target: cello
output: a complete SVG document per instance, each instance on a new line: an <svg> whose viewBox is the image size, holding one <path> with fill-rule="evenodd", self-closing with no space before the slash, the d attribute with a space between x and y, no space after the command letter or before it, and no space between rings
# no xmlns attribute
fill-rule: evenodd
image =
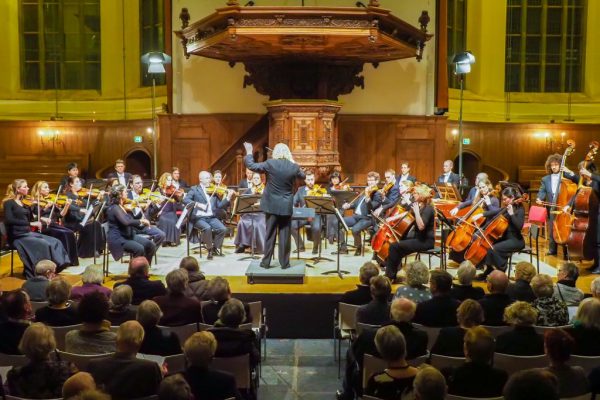
<svg viewBox="0 0 600 400"><path fill-rule="evenodd" d="M373 237L371 241L372 250L374 251L381 262L385 261L389 254L389 248L391 244L400 241L403 236L408 232L415 222L415 218L410 212L399 205L397 205L392 210L388 219L393 219L393 221L389 222L382 218L376 216L372 214L380 223L380 227Z"/></svg>
<svg viewBox="0 0 600 400"><path fill-rule="evenodd" d="M596 215L598 211L598 199L592 187L588 186L584 186L584 178L580 175L579 188L574 198L573 217L570 234L567 241L568 252L570 257L582 259L593 259L597 250L596 245L596 238L597 220ZM589 150L583 162L583 168L587 169L598 151L600 144L596 141L592 141L589 146Z"/></svg>
<svg viewBox="0 0 600 400"><path fill-rule="evenodd" d="M446 242L447 246L456 252L461 252L468 246L478 225L476 221L473 217L475 215L482 214L483 210L481 207L485 199L482 197L469 211L464 217L460 218L456 225L454 230L449 233Z"/></svg>
<svg viewBox="0 0 600 400"><path fill-rule="evenodd" d="M553 223L553 233L555 242L562 245L567 243L567 241L570 235L572 218L571 214L563 211L563 208L568 205L570 201L577 191L578 185L563 177L564 173L563 170L567 156L572 154L575 148L575 142L572 140L567 140L567 148L566 148L561 161L561 166L559 178L559 183L554 206L557 207L556 211L552 211L552 213L556 214Z"/></svg>

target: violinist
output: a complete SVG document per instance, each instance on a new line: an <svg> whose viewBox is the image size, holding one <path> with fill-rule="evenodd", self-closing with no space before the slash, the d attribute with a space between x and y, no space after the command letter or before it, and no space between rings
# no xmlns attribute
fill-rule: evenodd
<svg viewBox="0 0 600 400"><path fill-rule="evenodd" d="M31 191L32 205L32 211L35 219L39 219L43 224L41 233L55 238L59 240L67 252L71 261L71 265L75 266L79 265L77 244L74 232L68 228L58 224L59 219L66 214L66 210L62 207L57 206L54 201L57 197L51 198L49 184L45 181L37 181L34 185ZM38 198L39 200L39 209L38 206Z"/></svg>
<svg viewBox="0 0 600 400"><path fill-rule="evenodd" d="M217 189L217 193L211 198L213 209L217 218L223 222L227 219L227 210L231 204L228 202L220 202L221 198L225 195L229 195L229 190L225 184L223 184L223 175L220 170L216 170L213 174L213 181L215 189Z"/></svg>
<svg viewBox="0 0 600 400"><path fill-rule="evenodd" d="M381 213L386 213L390 209L396 205L400 199L400 191L397 184L396 179L395 171L393 169L389 169L384 172L385 182L386 180L384 187L381 191L384 199L382 203L373 213L376 217L379 217Z"/></svg>
<svg viewBox="0 0 600 400"><path fill-rule="evenodd" d="M234 243L236 247L235 253L244 253L247 248L253 247L253 253L264 254L266 238L266 223L265 214L261 212L256 213L245 213L240 216L238 223L236 235L234 239ZM253 187L245 194L251 194L262 195L265 186L262 181L260 173L253 173L251 185Z"/></svg>
<svg viewBox="0 0 600 400"><path fill-rule="evenodd" d="M453 161L449 160L445 160L443 164L443 174L438 177L437 183L444 183L444 184L448 183L453 184L458 186L460 183L460 178L458 174L452 172L453 166Z"/></svg>
<svg viewBox="0 0 600 400"><path fill-rule="evenodd" d="M428 250L433 248L435 239L434 226L435 215L431 200L432 194L430 188L425 185L418 185L413 188L413 202L409 208L409 212L414 218L414 225L410 231L397 242L390 244L388 257L385 261L386 267L386 276L392 281L396 280L397 273L401 266L402 259L408 255L415 252ZM403 214L399 214L386 220L389 223L403 216Z"/></svg>
<svg viewBox="0 0 600 400"><path fill-rule="evenodd" d="M306 235L313 241L314 245L312 250L312 254L318 254L321 238L321 228L322 226L321 215L316 215L314 219L310 223L307 219L299 220L293 220L291 228L292 230L292 236L299 251L305 251L304 243L299 231L302 226L309 226L309 234ZM305 171L305 185L299 187L295 194L293 199L294 207L306 207L305 197L313 194L311 192L315 186L315 175L313 171Z"/></svg>
<svg viewBox="0 0 600 400"><path fill-rule="evenodd" d="M99 222L90 217L85 226L81 225L89 208L94 206L93 202L86 209L86 202L79 199L79 193L82 189L81 182L78 177L70 177L65 190L68 200L64 207L67 209L64 219L64 226L76 232L79 232L78 245L78 251L79 257L86 258L91 258L103 251L104 247L104 242L102 236L102 228ZM101 192L103 197L105 192Z"/></svg>
<svg viewBox="0 0 600 400"><path fill-rule="evenodd" d="M483 172L481 172L476 175L475 186L471 188L468 194L466 199L462 202L461 202L454 208L450 211L450 215L454 216L462 209L472 205L474 203L473 200L477 195L478 197L479 183L482 181L489 181L488 174Z"/></svg>
<svg viewBox="0 0 600 400"><path fill-rule="evenodd" d="M383 201L381 192L379 192L378 183L380 179L380 174L371 170L367 175L367 186L362 194L358 196L350 203L344 203L341 207L345 210L351 209L355 211L352 216L344 217L345 224L351 228L356 250L354 256L360 256L362 252L361 232L373 226L373 219L371 212L379 207ZM341 231L340 254L348 254L348 251L345 236Z"/></svg>
<svg viewBox="0 0 600 400"><path fill-rule="evenodd" d="M67 164L66 168L67 170L67 175L63 176L62 180L61 178L60 186L64 188L66 187L68 183L68 179L71 177L79 177L79 173L78 164L74 162L70 162L72 163ZM80 177L80 181L82 182L82 187L85 181L84 179Z"/></svg>
<svg viewBox="0 0 600 400"><path fill-rule="evenodd" d="M149 216L153 209L156 210L156 205L147 198L144 201L143 192L143 179L138 175L132 175L132 188L128 192L128 198L136 202L134 207L131 208L131 214L134 219L140 220L143 218L150 220ZM138 227L134 228L138 234L148 235L153 241L157 248L161 246L166 241L166 235L164 231L158 227L151 225L141 225Z"/></svg>
<svg viewBox="0 0 600 400"><path fill-rule="evenodd" d="M179 168L175 166L175 167L172 168L172 174L171 172L173 186L177 189L187 189L190 187L189 186L186 181L182 180L180 176L180 172Z"/></svg>
<svg viewBox="0 0 600 400"><path fill-rule="evenodd" d="M176 227L177 221L178 221L176 195L174 189L172 175L166 171L160 177L158 183L158 188L161 194L166 197L159 205L159 210L157 216L158 220L157 225L159 230L163 232L165 236L165 246L178 246L180 243L181 230ZM159 245L155 240L155 244Z"/></svg>
<svg viewBox="0 0 600 400"><path fill-rule="evenodd" d="M559 154L552 154L546 159L545 167L548 174L541 179L541 183L539 191L537 195L536 203L539 205L550 203L556 203L560 185L560 169L563 157ZM557 244L554 238L554 221L556 214L552 213L553 209L548 209L548 216L547 225L549 232L549 241L547 255L557 255ZM565 168L562 176L578 184L578 176ZM567 259L566 245L563 245L563 252L564 258Z"/></svg>
<svg viewBox="0 0 600 400"><path fill-rule="evenodd" d="M116 159L114 169L116 171L109 173L107 177L109 181L115 179L116 179L120 182L118 183L127 187L130 183L132 175L125 171L125 162L121 159Z"/></svg>
<svg viewBox="0 0 600 400"><path fill-rule="evenodd" d="M401 167L401 173L398 177L397 182L398 180L398 183L406 181L410 181L414 184L416 181L416 177L412 175L410 175L410 167L408 162L402 162Z"/></svg>
<svg viewBox="0 0 600 400"><path fill-rule="evenodd" d="M2 205L4 209L4 221L6 225L8 242L12 246L16 249L24 265L24 273L26 280L35 276L35 265L42 260L50 260L58 265L57 272L58 272L70 265L70 260L68 255L61 242L55 238L39 233L31 231L31 227L36 227L41 231L42 225L41 221L30 222L31 209L24 204L24 202L30 190L25 179L16 179L13 183L8 185L6 195L3 200Z"/></svg>
<svg viewBox="0 0 600 400"><path fill-rule="evenodd" d="M348 185L342 178L341 172L335 171L330 174L329 180L329 184L327 190L330 195L332 191L351 191L350 185ZM337 217L332 214L328 214L326 220L327 218L327 238L330 244L333 244L337 236L338 224ZM339 211L342 212L344 211L338 206Z"/></svg>

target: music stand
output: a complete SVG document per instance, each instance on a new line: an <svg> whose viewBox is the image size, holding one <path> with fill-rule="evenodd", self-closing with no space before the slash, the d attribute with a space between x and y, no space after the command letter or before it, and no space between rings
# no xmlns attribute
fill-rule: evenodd
<svg viewBox="0 0 600 400"><path fill-rule="evenodd" d="M307 208L311 208L315 210L315 214L321 219L321 215L330 215L335 214L336 208L334 204L333 198L329 196L306 196L304 200ZM335 261L331 259L326 257L322 257L322 248L321 243L318 243L318 255L309 259L314 261L312 267L321 261ZM314 244L314 237L313 242Z"/></svg>
<svg viewBox="0 0 600 400"><path fill-rule="evenodd" d="M89 222L92 224L99 220L100 216L104 210L105 204L107 204L103 201L98 209L98 204L88 206L84 217L80 224L82 228L86 226ZM93 231L93 236L94 258L94 264L96 264L97 242L97 238L96 229L94 226ZM96 213L96 208L98 210Z"/></svg>
<svg viewBox="0 0 600 400"><path fill-rule="evenodd" d="M439 197L438 198L442 200L459 202L463 200L458 189L454 184L448 183L437 183L433 185Z"/></svg>
<svg viewBox="0 0 600 400"><path fill-rule="evenodd" d="M358 193L352 190L331 190L330 194L334 200L334 203L337 209L343 214L344 210L340 210L344 203L350 203L354 200L357 199ZM338 239L339 241L339 234ZM352 247L354 246L349 246Z"/></svg>
<svg viewBox="0 0 600 400"><path fill-rule="evenodd" d="M348 274L351 272L344 270L340 270L340 232L342 227L345 233L350 229L345 222L342 215L336 207L334 210L334 215L336 216L338 224L337 235L337 255L336 270L332 270L323 272L322 275L337 274L341 280L344 274Z"/></svg>
<svg viewBox="0 0 600 400"><path fill-rule="evenodd" d="M233 208L232 215L239 214L262 213L260 209L260 201L263 195L253 194L243 195L236 197ZM251 255L240 258L239 260L254 259L260 258L255 254L256 240L256 231L254 222L254 218L252 216L251 222L252 232Z"/></svg>

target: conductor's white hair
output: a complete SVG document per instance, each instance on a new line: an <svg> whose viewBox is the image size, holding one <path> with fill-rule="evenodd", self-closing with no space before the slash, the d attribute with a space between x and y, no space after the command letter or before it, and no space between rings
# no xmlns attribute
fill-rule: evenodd
<svg viewBox="0 0 600 400"><path fill-rule="evenodd" d="M292 162L294 162L291 152L289 148L286 144L282 143L277 143L274 148L272 154L272 158L275 159L286 159Z"/></svg>

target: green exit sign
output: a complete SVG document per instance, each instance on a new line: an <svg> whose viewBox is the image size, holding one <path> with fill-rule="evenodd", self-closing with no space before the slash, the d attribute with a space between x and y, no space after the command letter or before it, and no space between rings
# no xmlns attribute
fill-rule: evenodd
<svg viewBox="0 0 600 400"><path fill-rule="evenodd" d="M463 138L463 145L470 145L471 141L470 142L470 138Z"/></svg>
<svg viewBox="0 0 600 400"><path fill-rule="evenodd" d="M141 136L134 136L134 143L142 143L143 141L143 137Z"/></svg>

